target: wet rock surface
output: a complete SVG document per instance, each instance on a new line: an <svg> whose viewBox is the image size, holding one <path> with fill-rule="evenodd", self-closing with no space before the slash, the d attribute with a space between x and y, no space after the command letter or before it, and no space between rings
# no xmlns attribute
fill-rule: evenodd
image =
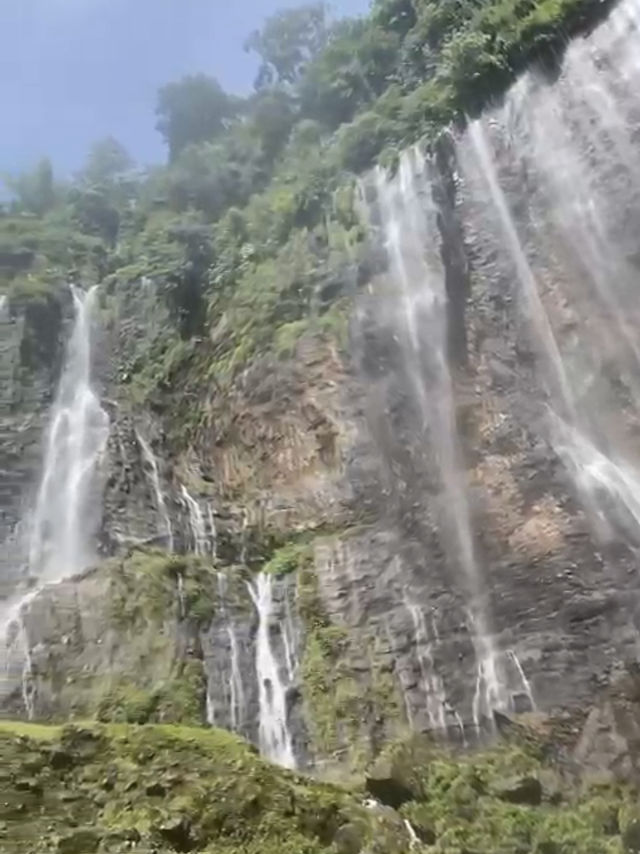
<svg viewBox="0 0 640 854"><path fill-rule="evenodd" d="M178 432L170 387L143 412L128 393L136 339L165 316L151 284L132 295L116 294L115 316L100 346L96 375L111 419L100 558L124 554L136 546L166 548L170 544L138 433L154 452L176 552L197 552L207 575L181 615L179 573L163 576L160 616L146 599L138 612L109 610L113 587L104 568L42 592L31 605L26 624L37 717L53 718L92 707L97 677L143 689L175 678L174 663L197 661L206 682L195 712L258 742L259 685L255 667L258 619L246 585L255 572L271 564L278 581L269 631L284 674L286 653L280 625L290 616L296 643L287 688L288 717L302 765L363 764L395 737L434 729L453 743L470 744L492 731L492 720L477 715L479 648L470 610L481 604L495 649L509 714L587 709L637 655L640 591L635 520L596 495L596 514L550 431L548 412L559 394L523 292L522 277L468 133L442 139L428 165L436 216L428 250L436 259L444 286L453 407L479 583L475 590L452 552L455 511L443 489L440 463L406 358L406 322L384 253L380 218L373 217L367 281L354 300L348 343L340 347L328 336L304 334L291 357L257 356L223 389L204 377L193 393L206 415L190 432ZM579 400L576 406L591 410L603 451L618 441L632 467L639 455L633 397L633 363L611 307L605 312L564 230L566 222L546 223L551 198L563 202L524 117L546 98L564 110L567 127L580 126L581 114L561 78L546 91L539 81L517 89L484 126L505 203ZM0 508L5 532L14 528L26 496L36 483L45 404L50 401L54 376L42 374L33 383L33 405L14 407L2 422ZM636 184L610 171L599 135L590 152L578 151L593 168L594 191L607 189L611 253L628 260L609 277L630 287L634 236L640 227ZM606 705L595 709L582 739L584 756L615 755L613 763L635 774L616 712ZM21 656L2 704L2 714L20 714L24 700ZM20 342L19 317L6 324L6 389ZM20 561L9 552L10 574L19 574ZM227 598L219 596L220 573L227 579ZM137 697L136 714L148 714L144 698ZM423 368L429 336L418 347ZM367 199L376 196L365 178ZM201 515L203 536L193 522Z"/></svg>

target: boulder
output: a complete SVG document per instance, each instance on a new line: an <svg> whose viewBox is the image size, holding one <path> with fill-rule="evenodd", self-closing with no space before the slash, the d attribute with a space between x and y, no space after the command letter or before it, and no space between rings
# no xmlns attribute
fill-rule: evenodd
<svg viewBox="0 0 640 854"><path fill-rule="evenodd" d="M405 803L414 799L414 792L401 777L391 760L383 760L375 765L367 776L365 785L367 792L382 803L395 809L399 808Z"/></svg>
<svg viewBox="0 0 640 854"><path fill-rule="evenodd" d="M100 843L101 836L94 829L88 828L78 828L61 838L58 843L58 854L91 854L97 850Z"/></svg>
<svg viewBox="0 0 640 854"><path fill-rule="evenodd" d="M541 803L543 791L541 782L537 777L531 776L518 776L500 781L493 786L493 793L497 798L510 803L536 806Z"/></svg>

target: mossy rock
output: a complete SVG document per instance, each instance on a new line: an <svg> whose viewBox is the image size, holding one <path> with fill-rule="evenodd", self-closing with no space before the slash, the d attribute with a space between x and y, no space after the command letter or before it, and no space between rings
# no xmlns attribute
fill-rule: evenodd
<svg viewBox="0 0 640 854"><path fill-rule="evenodd" d="M542 785L537 777L527 775L508 778L500 781L493 786L493 792L495 796L504 801L517 804L525 804L536 806L541 803L543 792Z"/></svg>
<svg viewBox="0 0 640 854"><path fill-rule="evenodd" d="M409 739L388 747L368 771L365 785L368 792L380 802L392 807L397 808L408 801L421 799L424 794L429 765L436 752L433 741L429 737L417 735Z"/></svg>
<svg viewBox="0 0 640 854"><path fill-rule="evenodd" d="M620 820L622 840L625 854L638 854L640 851L640 809L634 809L623 811Z"/></svg>
<svg viewBox="0 0 640 854"><path fill-rule="evenodd" d="M223 731L174 726L114 724L56 728L33 727L37 739L28 737L29 725L16 724L17 736L6 722L0 729L0 811L5 830L0 829L0 851L11 854L118 854L131 849L158 854L196 850L214 854L335 854L340 848L349 854L375 850L376 840L384 840L383 854L399 854L406 849L407 835L397 814L374 815L360 803L360 799L342 788L312 781L264 762L243 740ZM65 756L64 763L51 761L54 756Z"/></svg>
<svg viewBox="0 0 640 854"><path fill-rule="evenodd" d="M58 854L92 854L97 851L100 844L101 838L100 834L91 828L79 828L68 833L59 840L57 847Z"/></svg>

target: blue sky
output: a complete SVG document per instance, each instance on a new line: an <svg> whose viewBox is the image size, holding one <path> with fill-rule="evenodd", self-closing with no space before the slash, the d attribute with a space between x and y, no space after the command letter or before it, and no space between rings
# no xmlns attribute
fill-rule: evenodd
<svg viewBox="0 0 640 854"><path fill-rule="evenodd" d="M240 93L250 90L255 71L255 61L242 50L245 37L269 14L283 7L299 5L295 0L0 0L0 173L28 168L44 154L50 155L58 172L67 173L79 168L92 141L110 134L121 140L139 163L157 162L166 156L161 140L155 129L154 107L158 87L189 72L202 71L217 76L224 87ZM354 14L367 11L369 0L334 0L332 7L337 14Z"/></svg>

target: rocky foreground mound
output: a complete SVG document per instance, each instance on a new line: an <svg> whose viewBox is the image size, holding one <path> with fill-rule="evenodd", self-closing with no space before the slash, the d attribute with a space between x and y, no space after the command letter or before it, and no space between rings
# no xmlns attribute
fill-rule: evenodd
<svg viewBox="0 0 640 854"><path fill-rule="evenodd" d="M6 723L0 729L0 850L5 854L69 854L200 851L209 854L359 854L400 854L409 850L453 854L527 854L609 854L640 851L640 818L636 790L626 784L579 774L573 764L545 757L548 748L537 739L504 743L488 752L453 758L423 738L391 748L370 771L365 782L345 787L314 781L276 767L260 759L249 745L223 731L160 725L69 725L62 728Z"/></svg>

